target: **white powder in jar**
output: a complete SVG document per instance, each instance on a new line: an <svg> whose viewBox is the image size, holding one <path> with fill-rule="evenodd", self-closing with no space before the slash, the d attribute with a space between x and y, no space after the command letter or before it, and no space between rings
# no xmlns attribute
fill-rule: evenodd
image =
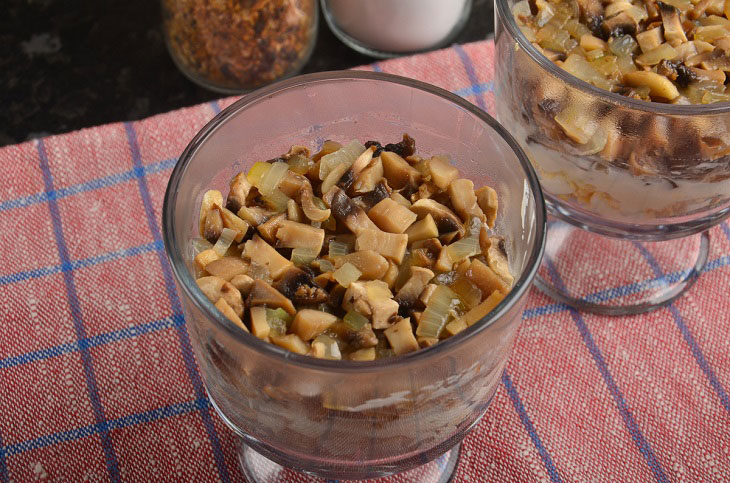
<svg viewBox="0 0 730 483"><path fill-rule="evenodd" d="M436 46L450 34L461 18L464 10L471 0L327 0L329 9L334 21L341 30L368 48L389 52L406 52L426 49Z"/></svg>

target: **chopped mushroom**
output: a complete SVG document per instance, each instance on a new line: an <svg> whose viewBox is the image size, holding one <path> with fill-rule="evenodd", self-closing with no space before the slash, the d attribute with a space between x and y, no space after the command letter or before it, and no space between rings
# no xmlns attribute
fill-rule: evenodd
<svg viewBox="0 0 730 483"><path fill-rule="evenodd" d="M459 216L466 222L472 217L476 217L483 221L485 220L485 216L481 209L477 203L477 197L474 191L474 185L472 181L467 179L456 179L450 184L448 190L454 209Z"/></svg>
<svg viewBox="0 0 730 483"><path fill-rule="evenodd" d="M358 251L365 250L373 250L388 258L392 259L396 263L401 263L405 254L408 242L408 236L403 234L388 233L377 229L366 229L360 232L356 240L356 248Z"/></svg>
<svg viewBox="0 0 730 483"><path fill-rule="evenodd" d="M416 186L420 183L421 177L421 173L410 165L407 161L397 154L389 151L384 151L380 156L383 165L384 175L388 181L389 185L395 189L400 189L408 185Z"/></svg>
<svg viewBox="0 0 730 483"><path fill-rule="evenodd" d="M215 304L222 297L235 313L238 317L242 317L244 306L241 294L233 285L221 278L213 276L205 276L197 279L196 283L200 289L211 302Z"/></svg>
<svg viewBox="0 0 730 483"><path fill-rule="evenodd" d="M498 209L498 197L496 191L492 188L488 186L484 186L475 191L478 203L486 217L486 221L489 228L494 228Z"/></svg>
<svg viewBox="0 0 730 483"><path fill-rule="evenodd" d="M675 46L688 41L681 23L679 16L679 10L674 6L658 1L657 2L661 14L664 31L664 36L666 40L670 45Z"/></svg>
<svg viewBox="0 0 730 483"><path fill-rule="evenodd" d="M309 225L292 221L282 221L276 233L276 239L280 241L281 246L289 248L306 248L317 254L321 251L325 235L325 231L320 228L315 228Z"/></svg>
<svg viewBox="0 0 730 483"><path fill-rule="evenodd" d="M328 313L310 309L302 309L297 312L291 327L292 332L297 334L302 340L307 341L311 340L326 330L337 321L337 317Z"/></svg>
<svg viewBox="0 0 730 483"><path fill-rule="evenodd" d="M355 282L351 283L344 296L343 301L343 307L347 310L354 310L363 315L371 319L373 328L378 329L383 329L391 326L391 320L398 312L399 304L391 298L392 294L386 284L381 281L370 281L368 282Z"/></svg>
<svg viewBox="0 0 730 483"><path fill-rule="evenodd" d="M248 180L245 173L241 172L232 179L230 183L230 187L225 207L234 213L237 213L240 208L244 206L250 190L252 186Z"/></svg>
<svg viewBox="0 0 730 483"><path fill-rule="evenodd" d="M384 331L389 343L396 355L401 355L418 350L419 345L415 338L409 318L404 318Z"/></svg>
<svg viewBox="0 0 730 483"><path fill-rule="evenodd" d="M271 308L281 308L291 315L296 315L296 310L291 301L280 292L267 283L261 280L255 280L248 297L248 306L265 306Z"/></svg>
<svg viewBox="0 0 730 483"><path fill-rule="evenodd" d="M447 207L442 204L430 199L422 199L414 202L410 209L417 214L420 219L430 214L440 233L447 233L457 231L461 237L465 232L465 227L457 215Z"/></svg>
<svg viewBox="0 0 730 483"><path fill-rule="evenodd" d="M354 265L361 273L361 279L377 280L383 278L388 270L389 265L386 259L381 255L375 251L371 250L362 250L342 256L337 257L334 264L335 268L339 268L346 263Z"/></svg>
<svg viewBox="0 0 730 483"><path fill-rule="evenodd" d="M209 240L193 239L194 268L199 289L227 319L252 336L302 355L335 360L369 360L397 355L429 347L463 329L490 298L483 287L490 287L494 298L513 284L502 239L494 237L487 222L496 216L496 193L487 186L476 191L472 182L462 178L446 156L415 155L415 141L406 134L401 142L384 146L375 140L362 145L356 139L343 146L328 140L314 157L305 146L292 146L288 153L254 164L247 174L241 173L232 179L225 207L220 192L207 191L201 204L200 230ZM705 150L716 149L708 136Z"/></svg>
<svg viewBox="0 0 730 483"><path fill-rule="evenodd" d="M276 279L288 268L293 265L291 261L285 258L280 254L276 250L257 235L255 235L252 239L246 242L243 254L244 257L250 260L255 259L259 265L265 266L273 278Z"/></svg>
<svg viewBox="0 0 730 483"><path fill-rule="evenodd" d="M404 233L416 220L418 216L406 207L397 203L389 198L385 198L369 210L367 214L374 223L382 230L392 233Z"/></svg>
<svg viewBox="0 0 730 483"><path fill-rule="evenodd" d="M206 264L204 268L209 274L223 279L229 281L238 275L246 274L249 269L249 263L237 257L224 257Z"/></svg>

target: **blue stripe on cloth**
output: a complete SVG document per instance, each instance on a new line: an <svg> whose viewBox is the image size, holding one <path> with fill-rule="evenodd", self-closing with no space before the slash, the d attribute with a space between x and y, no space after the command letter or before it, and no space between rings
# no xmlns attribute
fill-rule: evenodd
<svg viewBox="0 0 730 483"><path fill-rule="evenodd" d="M720 225L727 238L730 242L730 226L729 222L726 222Z"/></svg>
<svg viewBox="0 0 730 483"><path fill-rule="evenodd" d="M199 398L195 400L167 406L107 421L105 425L112 429L119 429L153 422L196 411L209 410L209 401L205 398ZM70 430L54 433L11 445L7 447L0 447L0 451L4 452L7 456L11 456L65 442L81 439L99 433L103 431L99 424L93 424Z"/></svg>
<svg viewBox="0 0 730 483"><path fill-rule="evenodd" d="M673 304L669 304L668 309L676 325L701 369L707 378L711 386L720 399L720 403L726 410L730 412L730 399L727 392L720 382L714 371L710 366L699 345L693 336L676 306ZM660 265L653 256L644 246L637 242L634 242L640 252L657 276L662 276L662 271Z"/></svg>
<svg viewBox="0 0 730 483"><path fill-rule="evenodd" d="M371 64L371 66L374 72L383 72L383 70L379 63L375 62Z"/></svg>
<svg viewBox="0 0 730 483"><path fill-rule="evenodd" d="M135 179L138 174L133 170L121 172L95 179L82 183L72 185L68 187L35 194L0 202L0 212L29 206L35 204L46 202L50 199L56 200L81 193L100 189L118 184ZM154 174L172 168L176 163L177 159L172 158L152 164L144 168L142 175Z"/></svg>
<svg viewBox="0 0 730 483"><path fill-rule="evenodd" d="M87 349L120 341L174 327L182 326L184 322L183 314L174 314L164 318L101 334L77 341L71 342L40 350L0 359L0 370L22 365L37 361L56 357L83 349Z"/></svg>
<svg viewBox="0 0 730 483"><path fill-rule="evenodd" d="M502 382L513 405L517 413L529 436L537 450L542 460L548 474L552 482L558 482L562 481L549 453L547 451L538 435L536 430L522 402L516 389L513 384L509 375L505 369L502 378Z"/></svg>
<svg viewBox="0 0 730 483"><path fill-rule="evenodd" d="M452 92L461 97L467 97L471 95L483 95L481 94L492 92L494 88L493 82L490 82L474 85L461 89Z"/></svg>
<svg viewBox="0 0 730 483"><path fill-rule="evenodd" d="M210 101L209 104L211 108L215 115L216 115L221 112L222 108L221 110L220 104L218 100L212 100L214 101Z"/></svg>
<svg viewBox="0 0 730 483"><path fill-rule="evenodd" d="M76 337L79 341L87 338L79 301L71 268L66 243L63 232L62 222L58 203L54 198L49 196L48 204L51 217L56 245L59 255ZM107 468L111 481L118 481L120 477L117 459L107 427L103 408L99 397L97 381L95 376L92 357L88 350L82 348L80 352L89 397L96 422L101 427L101 440ZM38 140L37 147L46 192L50 194L53 190L53 179L43 141Z"/></svg>
<svg viewBox="0 0 730 483"><path fill-rule="evenodd" d="M457 54L459 56L462 63L468 79L472 87L480 85L474 66L470 58L461 45L455 43L452 48ZM486 104L482 95L479 93L476 97L476 104L482 109L486 111Z"/></svg>
<svg viewBox="0 0 730 483"><path fill-rule="evenodd" d="M9 483L10 479L9 478L7 463L6 458L6 452L3 443L1 435L0 436L0 483Z"/></svg>
<svg viewBox="0 0 730 483"><path fill-rule="evenodd" d="M188 375L198 398L206 397L202 382L196 368L191 344L185 326L176 327L181 351ZM208 408L200 410L201 419L208 435L216 464L221 480L226 482L231 480L226 466L220 441ZM151 196L145 178L141 175L137 180L144 207L149 229L156 243L162 243L161 233L159 229L152 204ZM168 298L174 313L182 313L182 306L177 294L173 279L171 268L165 255L162 251L158 251L159 262L161 266ZM131 123L125 123L124 125L135 171L142 171L143 168L135 131Z"/></svg>
<svg viewBox="0 0 730 483"><path fill-rule="evenodd" d="M569 312L602 377L616 403L618 409L631 436L654 475L656 480L663 483L668 483L668 479L649 443L643 435L628 406L622 393L615 382L601 353L580 313L569 307ZM557 270L549 257L545 255L544 262L556 288L565 292L565 286L559 275Z"/></svg>
<svg viewBox="0 0 730 483"><path fill-rule="evenodd" d="M98 264L118 260L153 251L162 251L164 248L162 242L152 242L150 243L116 251L98 255L76 261L72 261L65 267L67 271L85 268ZM0 286L7 285L59 273L63 271L62 265L54 265L6 275L0 276Z"/></svg>

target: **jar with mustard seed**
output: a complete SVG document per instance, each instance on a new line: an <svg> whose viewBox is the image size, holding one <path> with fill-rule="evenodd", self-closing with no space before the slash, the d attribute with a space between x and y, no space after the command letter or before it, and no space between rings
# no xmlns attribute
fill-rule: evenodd
<svg viewBox="0 0 730 483"><path fill-rule="evenodd" d="M296 74L310 58L316 38L318 23L318 2L314 0L161 0L164 34L171 57L180 70L193 81L207 88L226 93L239 93L249 91L282 78Z"/></svg>

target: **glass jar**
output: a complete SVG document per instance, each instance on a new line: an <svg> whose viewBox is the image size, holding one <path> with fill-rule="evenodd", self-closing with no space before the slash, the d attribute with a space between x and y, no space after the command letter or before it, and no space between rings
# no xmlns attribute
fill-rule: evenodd
<svg viewBox="0 0 730 483"><path fill-rule="evenodd" d="M170 55L177 66L188 78L207 88L226 93L238 93L248 91L282 78L296 74L310 58L316 38L318 23L318 5L316 0L162 0L163 31Z"/></svg>
<svg viewBox="0 0 730 483"><path fill-rule="evenodd" d="M333 33L348 46L361 53L381 58L385 58L416 53L445 46L460 32L469 16L472 6L472 0L321 0L325 18Z"/></svg>

